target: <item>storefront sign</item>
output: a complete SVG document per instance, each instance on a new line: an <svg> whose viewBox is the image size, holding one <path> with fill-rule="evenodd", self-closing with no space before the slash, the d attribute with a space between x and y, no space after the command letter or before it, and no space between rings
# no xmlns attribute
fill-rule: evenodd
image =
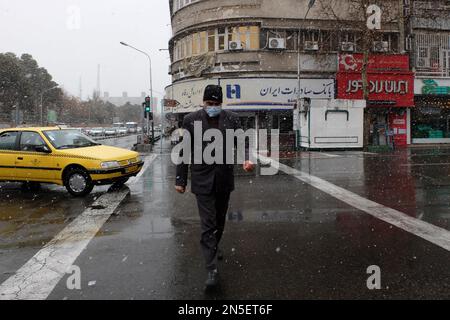
<svg viewBox="0 0 450 320"><path fill-rule="evenodd" d="M426 79L416 79L415 82L415 94L420 95L450 95L450 80Z"/></svg>
<svg viewBox="0 0 450 320"><path fill-rule="evenodd" d="M404 112L400 114L392 113L389 114L389 127L393 132L393 137L395 146L406 146L407 144L407 116L406 112Z"/></svg>
<svg viewBox="0 0 450 320"><path fill-rule="evenodd" d="M414 78L412 74L369 74L368 79L369 101L382 102L398 107L410 107L414 106ZM361 74L355 73L340 73L337 78L338 86L338 99L363 99L363 84Z"/></svg>
<svg viewBox="0 0 450 320"><path fill-rule="evenodd" d="M291 110L296 102L299 95L298 84L298 79L278 79L272 78L242 79L236 78L234 79L220 79L220 84L223 88L224 100L223 108L234 110ZM219 84L219 79L212 79L210 80L200 80L188 81L174 84L166 89L166 99L175 100L180 104L172 110L175 113L186 113L195 111L201 108L204 88L210 84ZM301 79L300 98L323 99L330 99L335 98L335 79Z"/></svg>
<svg viewBox="0 0 450 320"><path fill-rule="evenodd" d="M370 55L368 60L367 71L369 73L387 73L408 72L410 71L409 66L409 57L406 55ZM364 58L363 54L345 54L339 56L339 72L352 72L361 73L363 70L363 64Z"/></svg>

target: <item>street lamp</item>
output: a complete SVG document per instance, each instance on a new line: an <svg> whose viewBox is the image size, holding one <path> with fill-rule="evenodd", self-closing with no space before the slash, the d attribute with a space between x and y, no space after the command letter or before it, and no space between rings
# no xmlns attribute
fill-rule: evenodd
<svg viewBox="0 0 450 320"><path fill-rule="evenodd" d="M300 42L301 30L299 27L298 34L298 82L297 103L297 108L300 108L301 92L300 94L301 88L301 63L300 46ZM313 7L315 3L315 0L309 0L308 8L306 12L303 20L306 20L308 15L310 11ZM302 146L301 145L301 121L299 121L300 129L300 134L299 141L298 145ZM308 134L309 148L311 144L311 139L310 134ZM309 127L310 123L311 111L308 116Z"/></svg>
<svg viewBox="0 0 450 320"><path fill-rule="evenodd" d="M131 48L147 56L147 57L149 61L150 69L150 93L152 108L154 108L153 103L153 96L152 77L152 62L151 58L149 54L124 42L120 42L121 45ZM149 119L148 117L146 121L147 127L147 137L149 134ZM152 139L154 142L154 130L153 121L152 124Z"/></svg>
<svg viewBox="0 0 450 320"><path fill-rule="evenodd" d="M43 91L40 95L40 120L41 126L44 126L43 115L43 97L45 93L52 90L57 88L59 86L54 86L56 87L49 88Z"/></svg>

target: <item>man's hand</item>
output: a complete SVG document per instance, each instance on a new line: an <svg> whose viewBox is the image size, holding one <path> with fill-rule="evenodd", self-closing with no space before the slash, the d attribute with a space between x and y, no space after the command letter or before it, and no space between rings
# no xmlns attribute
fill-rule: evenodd
<svg viewBox="0 0 450 320"><path fill-rule="evenodd" d="M176 191L181 194L184 194L186 191L186 187L180 186L175 186Z"/></svg>
<svg viewBox="0 0 450 320"><path fill-rule="evenodd" d="M249 161L245 161L243 165L243 168L245 172L253 172L255 169L255 164L253 162Z"/></svg>

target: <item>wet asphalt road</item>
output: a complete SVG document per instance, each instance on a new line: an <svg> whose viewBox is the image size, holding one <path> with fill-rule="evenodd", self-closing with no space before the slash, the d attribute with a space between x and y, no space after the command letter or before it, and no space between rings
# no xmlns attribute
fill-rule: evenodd
<svg viewBox="0 0 450 320"><path fill-rule="evenodd" d="M286 174L268 177L239 175L236 182L237 188L233 195L222 247L226 258L221 264L221 286L214 292L204 293L203 286L205 275L199 244L200 227L194 195L178 195L173 192L175 173L166 145L162 153L148 168L140 181L129 185L131 193L75 262L81 268L82 290L68 290L66 284L68 276L62 278L48 299L399 299L450 299L450 252L415 235L396 228L342 202ZM450 224L450 149L421 148L380 155L352 152L303 153L300 158L281 160L285 164L316 176L371 200L447 230ZM92 196L82 200L71 199L61 187L47 187L35 195L22 193L17 187L1 185L0 198L2 206L0 217L0 283L7 279L61 230L107 189L98 188ZM374 264L381 268L382 290L368 291L366 269ZM119 141L124 145L131 141Z"/></svg>

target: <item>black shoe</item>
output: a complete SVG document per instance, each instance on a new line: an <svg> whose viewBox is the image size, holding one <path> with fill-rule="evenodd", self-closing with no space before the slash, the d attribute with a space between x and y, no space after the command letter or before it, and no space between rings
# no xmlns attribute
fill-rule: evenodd
<svg viewBox="0 0 450 320"><path fill-rule="evenodd" d="M224 255L222 250L218 249L217 256L218 260L221 261L224 259Z"/></svg>
<svg viewBox="0 0 450 320"><path fill-rule="evenodd" d="M217 287L219 280L219 274L217 268L216 270L210 271L208 272L208 276L205 284L207 288Z"/></svg>

